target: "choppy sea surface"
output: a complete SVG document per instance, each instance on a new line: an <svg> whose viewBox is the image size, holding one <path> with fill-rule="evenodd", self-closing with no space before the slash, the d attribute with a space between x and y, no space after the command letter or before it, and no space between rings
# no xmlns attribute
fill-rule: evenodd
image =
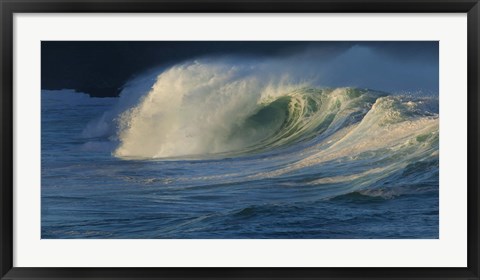
<svg viewBox="0 0 480 280"><path fill-rule="evenodd" d="M70 90L42 91L42 176L42 239L66 239L70 238L175 239L302 238L329 239L438 238L439 211L438 98L415 95L402 95L355 88L323 88L292 84L273 87L241 75L233 75L219 66L191 64L175 66L152 79L140 79L126 87L120 98L95 98Z"/></svg>

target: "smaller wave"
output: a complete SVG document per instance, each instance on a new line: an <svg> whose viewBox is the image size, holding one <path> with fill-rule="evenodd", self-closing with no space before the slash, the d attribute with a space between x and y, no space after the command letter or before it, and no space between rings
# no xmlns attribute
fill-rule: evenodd
<svg viewBox="0 0 480 280"><path fill-rule="evenodd" d="M107 104L113 104L116 100L116 98L98 98L90 97L87 93L78 92L72 89L63 89L61 90L42 90L41 93L42 106L46 106L51 107L56 105L61 106L75 106L84 105Z"/></svg>
<svg viewBox="0 0 480 280"><path fill-rule="evenodd" d="M394 199L402 196L413 195L417 195L429 193L436 193L438 190L438 186L422 185L404 186L377 188L369 188L351 192L344 194L339 195L328 198L328 200L346 200L354 202L364 202L381 201Z"/></svg>

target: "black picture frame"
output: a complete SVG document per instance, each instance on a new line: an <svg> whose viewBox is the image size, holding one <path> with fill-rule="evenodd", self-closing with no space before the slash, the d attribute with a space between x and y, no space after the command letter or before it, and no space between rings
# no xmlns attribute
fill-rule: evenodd
<svg viewBox="0 0 480 280"><path fill-rule="evenodd" d="M367 0L240 0L223 1L217 0L74 0L0 0L1 18L1 72L0 76L1 92L0 98L1 108L1 136L0 176L1 180L0 199L0 279L9 279L246 279L432 279L479 279L479 202L479 122L480 114L479 91L479 19L480 5L478 0ZM13 149L15 142L13 134L13 15L16 13L132 13L172 13L184 13L260 13L453 13L467 13L468 21L468 215L468 266L464 268L412 268L408 267L400 268L268 268L72 268L35 268L13 267L13 185Z"/></svg>

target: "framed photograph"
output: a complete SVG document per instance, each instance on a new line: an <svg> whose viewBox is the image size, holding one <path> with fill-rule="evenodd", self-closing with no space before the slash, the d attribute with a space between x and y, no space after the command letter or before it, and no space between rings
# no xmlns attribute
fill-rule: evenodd
<svg viewBox="0 0 480 280"><path fill-rule="evenodd" d="M1 1L2 62L1 81L2 94L0 279L433 279L479 279L478 104L479 58L478 1L163 1Z"/></svg>

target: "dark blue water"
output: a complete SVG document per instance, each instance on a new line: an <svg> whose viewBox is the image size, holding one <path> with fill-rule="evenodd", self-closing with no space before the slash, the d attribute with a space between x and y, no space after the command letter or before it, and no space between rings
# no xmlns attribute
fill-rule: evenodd
<svg viewBox="0 0 480 280"><path fill-rule="evenodd" d="M119 138L85 136L85 129L89 123L113 108L118 101L114 99L89 98L79 93L65 92L42 92L42 239L92 238L125 238L129 239L184 238L202 239L207 238L319 238L323 239L382 238L438 238L438 118L425 114L406 112L404 119L392 122L388 126L395 140L370 132L360 134L351 129L371 125L372 104L367 104L362 114L338 115L327 120L329 128L336 122L331 119L344 117L350 121L342 121L345 129L323 129L316 134L310 131L308 136L270 150L251 149L249 153L218 157L153 159L117 157L113 155L119 144ZM416 132L416 121L434 122L433 130ZM377 103L376 109L384 107Z"/></svg>

